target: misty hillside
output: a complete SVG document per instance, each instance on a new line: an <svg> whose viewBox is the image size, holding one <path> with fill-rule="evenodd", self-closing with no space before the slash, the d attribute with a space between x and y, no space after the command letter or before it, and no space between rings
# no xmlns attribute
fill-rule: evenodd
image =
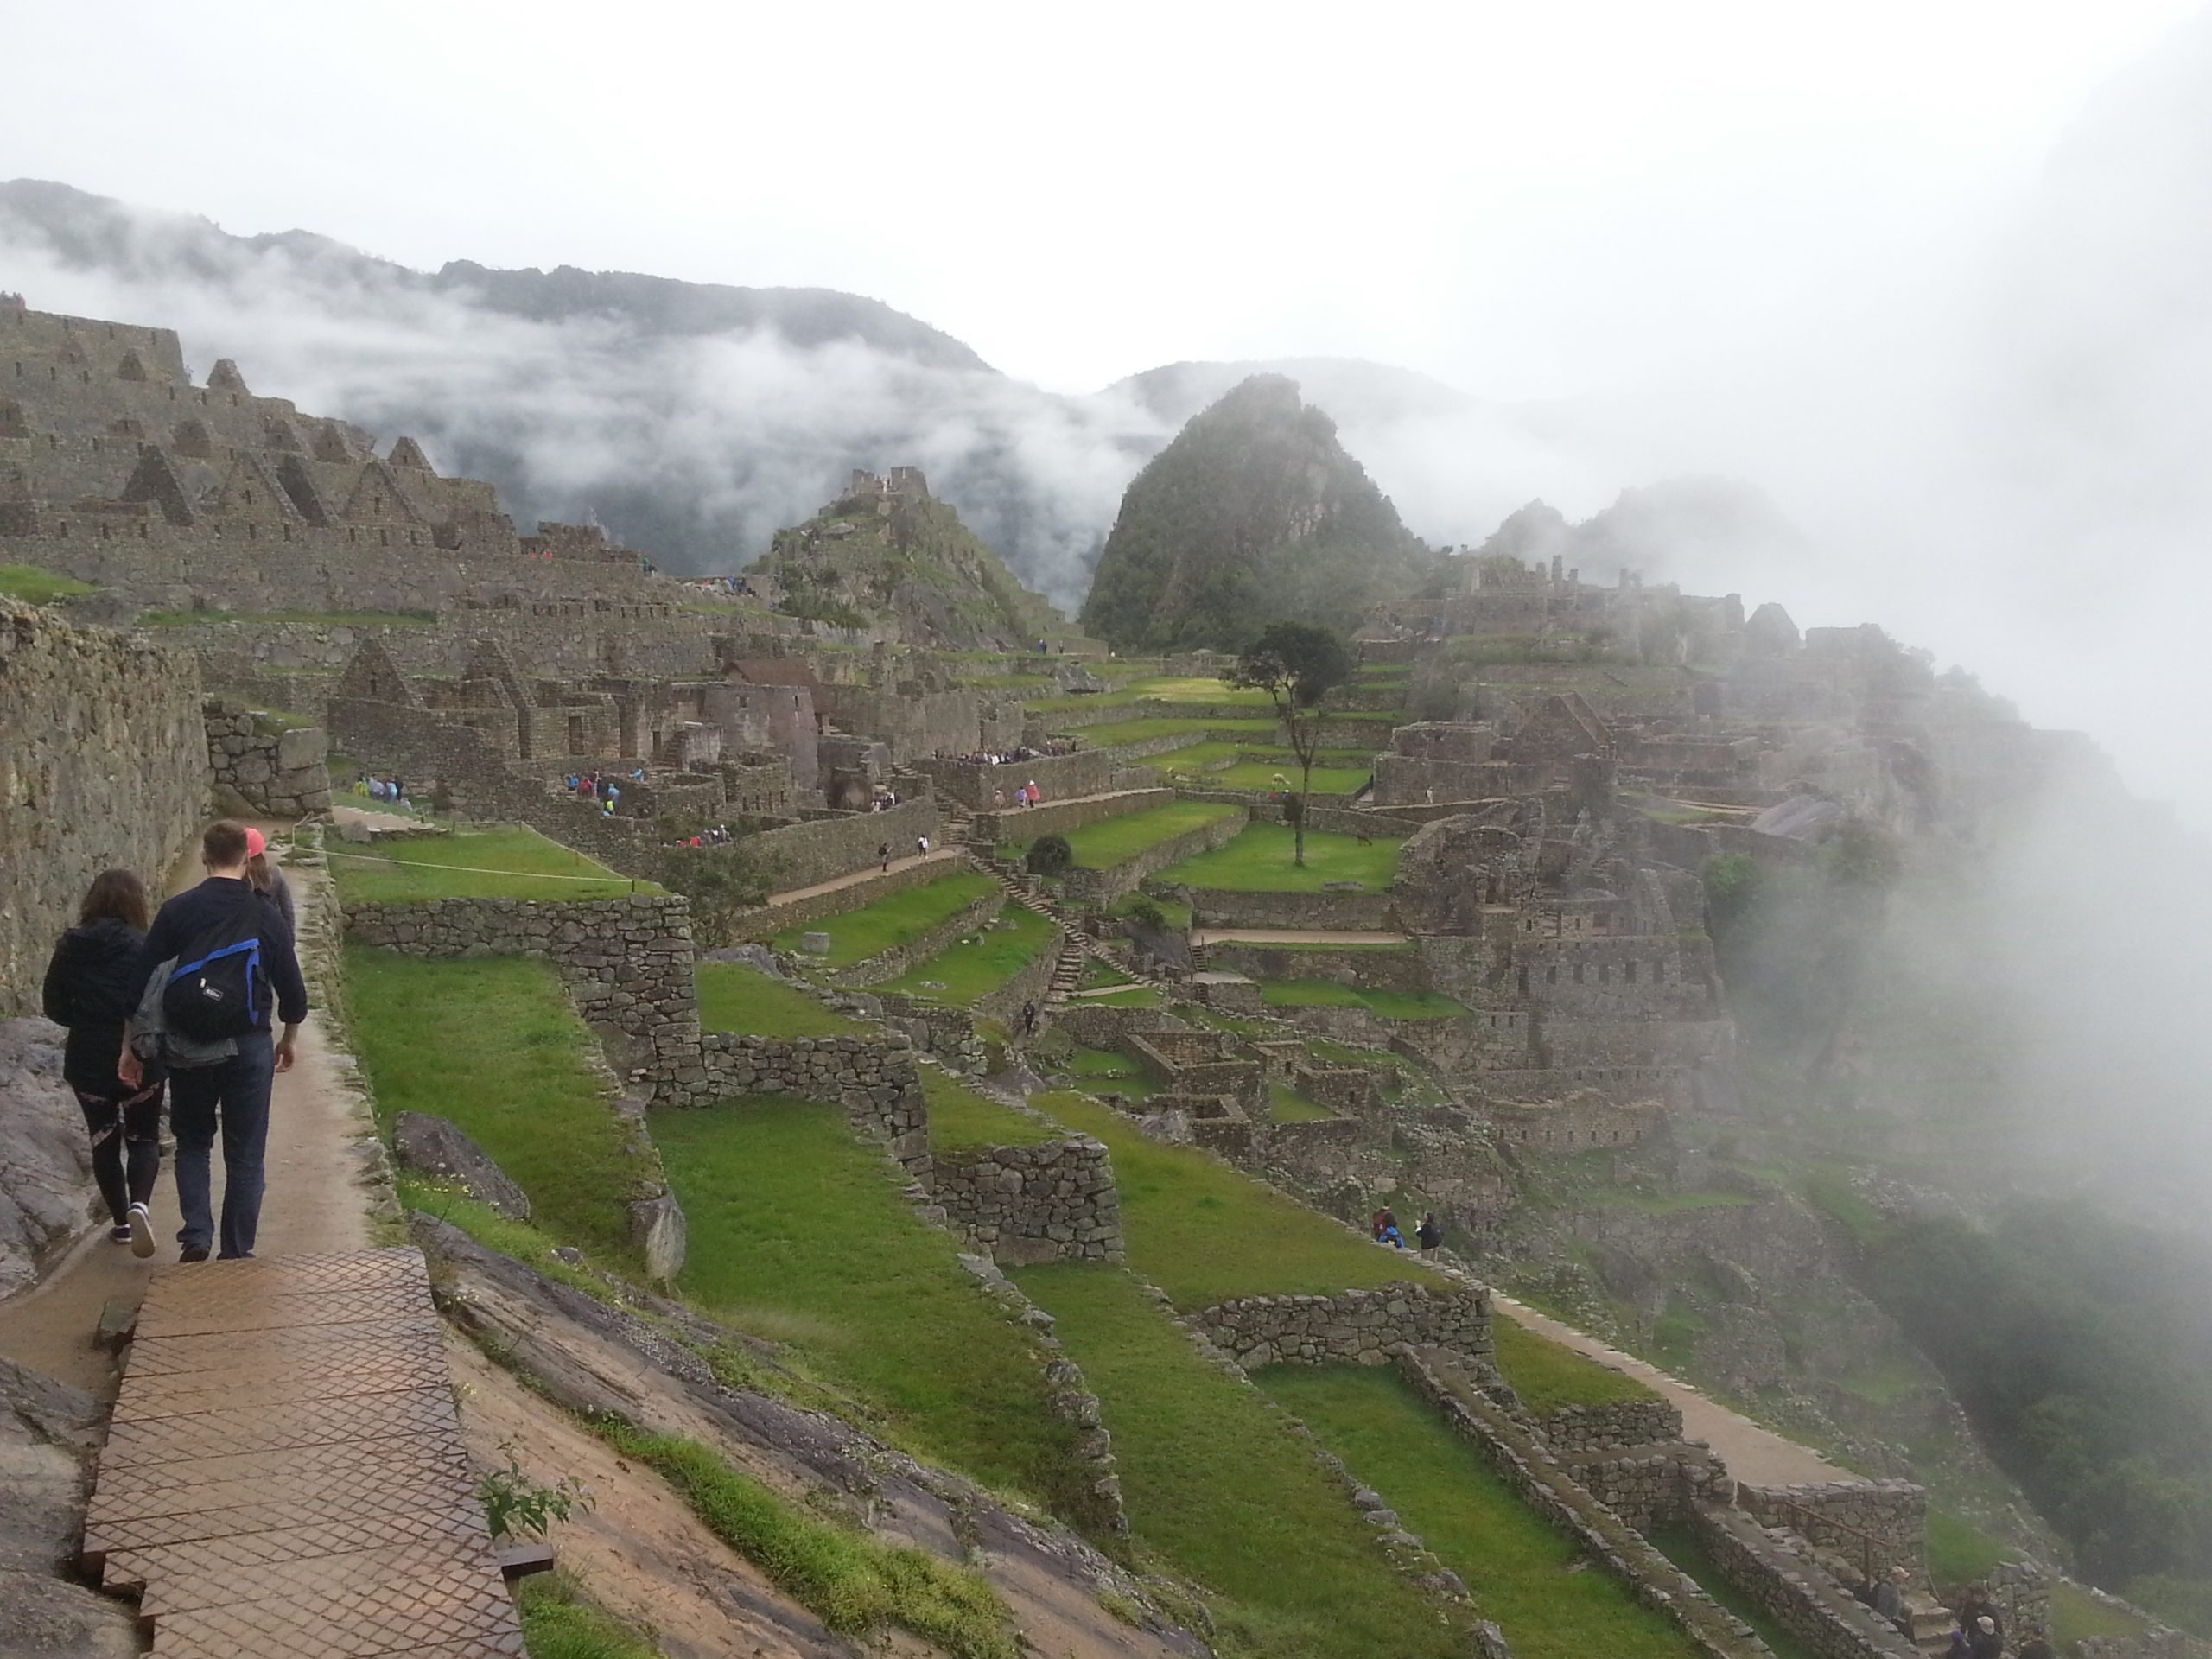
<svg viewBox="0 0 2212 1659"><path fill-rule="evenodd" d="M1414 371L1357 359L1304 357L1267 359L1182 361L1141 372L1116 383L1102 395L1128 394L1165 423L1179 427L1246 379L1259 374L1280 375L1298 383L1304 398L1326 410L1338 424L1367 427L1395 422L1464 415L1477 407L1476 400L1430 377Z"/></svg>
<svg viewBox="0 0 2212 1659"><path fill-rule="evenodd" d="M1327 414L1301 400L1299 385L1281 375L1257 375L1245 380L1196 416L1132 483L1098 562L1093 588L1082 613L1084 627L1119 645L1241 648L1269 620L1289 619L1350 628L1373 603L1404 594L1434 567L1433 558L1339 439Z"/></svg>
<svg viewBox="0 0 2212 1659"><path fill-rule="evenodd" d="M1542 500L1533 501L1508 516L1475 552L1541 563L1557 557L1590 582L1614 583L1625 570L1652 582L1675 581L1688 586L1771 592L1777 581L1815 556L1814 545L1764 493L1738 480L1689 476L1625 489L1611 505L1578 524Z"/></svg>

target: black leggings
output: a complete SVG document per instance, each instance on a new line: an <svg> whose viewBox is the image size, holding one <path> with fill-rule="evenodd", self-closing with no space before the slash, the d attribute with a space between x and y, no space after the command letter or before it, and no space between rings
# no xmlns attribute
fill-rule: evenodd
<svg viewBox="0 0 2212 1659"><path fill-rule="evenodd" d="M76 1091L91 1140L95 1180L117 1225L125 1224L130 1204L149 1202L161 1164L159 1137L164 1085L158 1082L130 1096L119 1098Z"/></svg>

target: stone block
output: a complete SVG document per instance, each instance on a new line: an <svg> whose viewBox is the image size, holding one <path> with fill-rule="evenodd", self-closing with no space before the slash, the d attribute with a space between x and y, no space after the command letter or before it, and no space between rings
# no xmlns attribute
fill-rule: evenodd
<svg viewBox="0 0 2212 1659"><path fill-rule="evenodd" d="M442 1118L411 1112L401 1112L394 1122L394 1155L402 1166L439 1179L456 1181L471 1196L512 1220L529 1221L532 1211L527 1194L458 1127Z"/></svg>

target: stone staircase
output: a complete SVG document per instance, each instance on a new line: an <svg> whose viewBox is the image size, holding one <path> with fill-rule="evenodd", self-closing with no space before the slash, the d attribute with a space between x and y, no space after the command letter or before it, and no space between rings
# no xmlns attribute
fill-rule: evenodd
<svg viewBox="0 0 2212 1659"><path fill-rule="evenodd" d="M1016 871L998 856L996 848L978 830L972 810L948 798L942 801L947 840L956 840L969 852L977 868L1003 887L1009 899L1052 921L1059 931L1058 954L1046 1001L1048 1007L1065 1004L1074 997L1090 960L1097 960L1131 977L1130 989L1141 986L1168 993L1169 986L1118 957L1077 925L1058 902L1037 888L1024 872Z"/></svg>

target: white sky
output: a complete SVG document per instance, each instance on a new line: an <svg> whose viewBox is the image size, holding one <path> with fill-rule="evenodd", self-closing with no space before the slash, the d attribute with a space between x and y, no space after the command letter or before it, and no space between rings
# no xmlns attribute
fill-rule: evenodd
<svg viewBox="0 0 2212 1659"><path fill-rule="evenodd" d="M957 335L1007 372L1072 391L1177 358L1343 353L1408 364L1491 397L1578 397L1665 381L1690 362L1745 354L1933 261L2029 171L2085 93L2194 8L2182 0L1885 0L1818 9L1785 3L1221 4L838 6L131 3L10 0L0 48L13 67L0 113L0 175L48 177L152 207L201 212L237 232L308 227L412 265L572 264L750 285L816 284L871 294Z"/></svg>

